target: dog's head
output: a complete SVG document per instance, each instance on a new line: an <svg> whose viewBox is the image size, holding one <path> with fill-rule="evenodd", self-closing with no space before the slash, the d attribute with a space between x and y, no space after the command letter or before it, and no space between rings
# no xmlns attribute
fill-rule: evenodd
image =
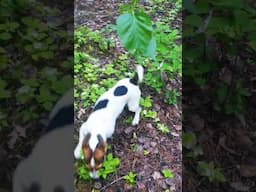
<svg viewBox="0 0 256 192"><path fill-rule="evenodd" d="M107 143L105 142L100 134L97 135L97 144L95 149L94 150L90 148L89 140L93 138L90 137L92 137L90 133L89 134L88 132L83 141L82 149L85 161L86 166L90 173L90 176L93 178L98 178L98 171L102 166L103 162L104 162L107 150Z"/></svg>

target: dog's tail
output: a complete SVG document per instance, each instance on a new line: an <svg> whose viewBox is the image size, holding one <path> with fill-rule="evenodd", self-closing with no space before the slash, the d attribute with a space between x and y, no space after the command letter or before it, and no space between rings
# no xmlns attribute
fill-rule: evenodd
<svg viewBox="0 0 256 192"><path fill-rule="evenodd" d="M130 82L135 85L137 85L143 81L144 72L144 68L140 65L136 65L136 72L134 77L130 79Z"/></svg>

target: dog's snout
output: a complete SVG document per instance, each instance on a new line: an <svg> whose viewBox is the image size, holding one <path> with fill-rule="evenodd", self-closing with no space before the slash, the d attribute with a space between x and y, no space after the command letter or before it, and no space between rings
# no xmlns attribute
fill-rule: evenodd
<svg viewBox="0 0 256 192"><path fill-rule="evenodd" d="M90 177L93 179L98 179L99 178L98 171L93 171L91 172L90 173Z"/></svg>

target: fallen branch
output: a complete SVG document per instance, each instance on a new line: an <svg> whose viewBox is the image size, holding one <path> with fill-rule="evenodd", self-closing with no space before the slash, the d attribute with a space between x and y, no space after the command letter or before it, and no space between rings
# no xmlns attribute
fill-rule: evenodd
<svg viewBox="0 0 256 192"><path fill-rule="evenodd" d="M115 183L125 178L124 177L123 175L122 177L120 177L117 179L113 181L107 185L101 188L100 191L103 191L104 190Z"/></svg>

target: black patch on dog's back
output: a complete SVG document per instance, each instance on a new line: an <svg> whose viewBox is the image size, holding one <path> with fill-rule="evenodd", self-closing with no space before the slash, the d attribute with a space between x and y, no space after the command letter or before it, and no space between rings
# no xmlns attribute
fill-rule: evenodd
<svg viewBox="0 0 256 192"><path fill-rule="evenodd" d="M94 111L100 110L101 109L106 108L109 101L108 99L103 99L105 100L100 100L95 106L93 110Z"/></svg>
<svg viewBox="0 0 256 192"><path fill-rule="evenodd" d="M73 124L74 122L74 109L73 105L69 105L69 106L64 107L60 109L50 121L50 122L47 127L46 132L49 132L55 129L60 128L66 125Z"/></svg>
<svg viewBox="0 0 256 192"><path fill-rule="evenodd" d="M126 94L127 94L128 90L126 86L118 86L114 91L114 96L122 96Z"/></svg>

